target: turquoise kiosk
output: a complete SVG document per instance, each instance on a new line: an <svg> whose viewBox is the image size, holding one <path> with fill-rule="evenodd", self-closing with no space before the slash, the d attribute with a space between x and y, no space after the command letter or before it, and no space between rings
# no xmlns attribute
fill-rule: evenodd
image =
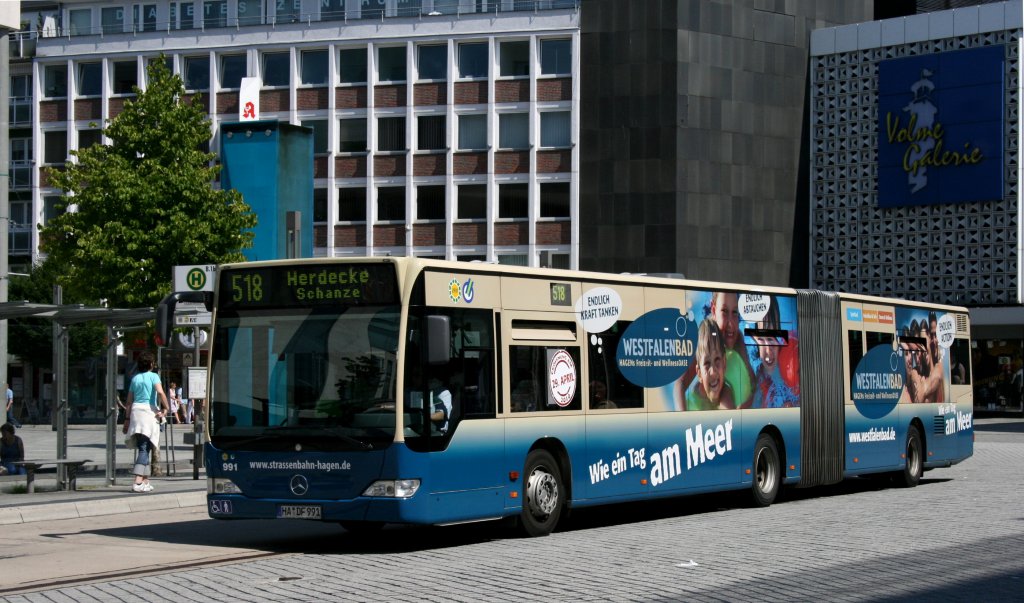
<svg viewBox="0 0 1024 603"><path fill-rule="evenodd" d="M311 129L271 120L222 123L220 133L221 165L221 188L238 190L257 216L258 222L254 229L254 247L243 251L248 260L266 260L313 256L313 138Z"/></svg>

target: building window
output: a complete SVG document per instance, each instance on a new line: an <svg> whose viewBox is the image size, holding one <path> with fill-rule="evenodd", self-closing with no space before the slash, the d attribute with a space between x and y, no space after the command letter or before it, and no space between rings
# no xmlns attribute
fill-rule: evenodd
<svg viewBox="0 0 1024 603"><path fill-rule="evenodd" d="M541 257L542 261L540 266L544 267L560 269L570 269L570 255L566 253L542 252ZM629 406L642 406L642 395L637 399L641 400L639 404L634 403Z"/></svg>
<svg viewBox="0 0 1024 603"><path fill-rule="evenodd" d="M486 185L480 184L473 184L471 185L459 185L457 188L457 218L461 220L479 220L486 219L487 205L487 189Z"/></svg>
<svg viewBox="0 0 1024 603"><path fill-rule="evenodd" d="M540 42L541 66L541 73L545 75L566 75L571 73L571 41L568 39L561 39L557 40L544 40Z"/></svg>
<svg viewBox="0 0 1024 603"><path fill-rule="evenodd" d="M418 47L418 68L420 80L447 80L447 45L425 45Z"/></svg>
<svg viewBox="0 0 1024 603"><path fill-rule="evenodd" d="M313 223L325 223L327 219L328 190L324 188L316 188L313 192Z"/></svg>
<svg viewBox="0 0 1024 603"><path fill-rule="evenodd" d="M17 127L20 125L30 125L32 113L32 79L30 75L13 75L10 80L11 81L9 123L13 127Z"/></svg>
<svg viewBox="0 0 1024 603"><path fill-rule="evenodd" d="M321 0L320 18L324 21L339 20L343 20L346 18L345 5L345 0Z"/></svg>
<svg viewBox="0 0 1024 603"><path fill-rule="evenodd" d="M382 117L378 119L378 151L401 151L406 149L405 138L405 129L406 121L405 117Z"/></svg>
<svg viewBox="0 0 1024 603"><path fill-rule="evenodd" d="M67 68L66 64L61 64L57 65L48 65L44 66L43 71L44 76L43 91L44 97L49 98L65 98L67 95Z"/></svg>
<svg viewBox="0 0 1024 603"><path fill-rule="evenodd" d="M81 35L88 35L92 34L92 12L91 8L84 8L82 9L72 9L68 11L69 19L70 35L74 36Z"/></svg>
<svg viewBox="0 0 1024 603"><path fill-rule="evenodd" d="M367 57L365 48L354 48L352 49L343 49L339 51L339 82L345 84L367 83Z"/></svg>
<svg viewBox="0 0 1024 603"><path fill-rule="evenodd" d="M263 58L263 85L272 87L275 86L288 86L290 78L290 56L288 52L276 52L272 53L264 53Z"/></svg>
<svg viewBox="0 0 1024 603"><path fill-rule="evenodd" d="M246 76L247 72L247 60L246 55L242 54L236 55L225 55L221 57L221 88L228 89L236 89L240 88L242 78Z"/></svg>
<svg viewBox="0 0 1024 603"><path fill-rule="evenodd" d="M119 6L117 7L105 7L101 9L101 20L102 32L105 34L114 34L124 32L124 26L125 16L124 7Z"/></svg>
<svg viewBox="0 0 1024 603"><path fill-rule="evenodd" d="M396 47L383 47L378 49L378 77L380 81L387 82L406 81L406 50L405 46L398 46Z"/></svg>
<svg viewBox="0 0 1024 603"><path fill-rule="evenodd" d="M193 1L171 2L169 15L172 28L177 29L190 29L195 28L197 23L194 2Z"/></svg>
<svg viewBox="0 0 1024 603"><path fill-rule="evenodd" d="M276 23L293 23L299 21L301 13L301 0L278 0L274 3L276 6Z"/></svg>
<svg viewBox="0 0 1024 603"><path fill-rule="evenodd" d="M461 150L479 150L487 148L487 114L463 114L458 116L458 148Z"/></svg>
<svg viewBox="0 0 1024 603"><path fill-rule="evenodd" d="M570 217L570 184L566 182L540 183L540 216L546 218L566 218Z"/></svg>
<svg viewBox="0 0 1024 603"><path fill-rule="evenodd" d="M461 78L486 78L489 72L488 65L488 46L486 42L475 42L459 44L458 49L459 73Z"/></svg>
<svg viewBox="0 0 1024 603"><path fill-rule="evenodd" d="M328 142L327 119L319 119L317 120L304 120L300 122L302 126L311 128L313 131L313 152L316 154L325 154L329 152Z"/></svg>
<svg viewBox="0 0 1024 603"><path fill-rule="evenodd" d="M339 151L344 152L365 152L368 150L367 145L367 137L366 118L351 118L339 120Z"/></svg>
<svg viewBox="0 0 1024 603"><path fill-rule="evenodd" d="M486 255L461 254L456 257L456 261L465 262L487 262Z"/></svg>
<svg viewBox="0 0 1024 603"><path fill-rule="evenodd" d="M200 56L198 57L186 57L184 60L184 85L187 90L200 91L204 91L208 90L210 81L209 76L209 56Z"/></svg>
<svg viewBox="0 0 1024 603"><path fill-rule="evenodd" d="M362 187L355 187L353 188L342 188L338 189L338 221L343 222L366 222L366 188Z"/></svg>
<svg viewBox="0 0 1024 603"><path fill-rule="evenodd" d="M44 132L44 163L49 164L61 164L65 162L67 157L67 132L63 130L54 130Z"/></svg>
<svg viewBox="0 0 1024 603"><path fill-rule="evenodd" d="M450 14L458 14L460 7L460 0L433 0L433 13Z"/></svg>
<svg viewBox="0 0 1024 603"><path fill-rule="evenodd" d="M204 28L222 28L227 26L227 0L204 0L203 5L203 24Z"/></svg>
<svg viewBox="0 0 1024 603"><path fill-rule="evenodd" d="M507 184L498 184L499 196L498 218L517 219L528 218L528 185L524 183L511 183Z"/></svg>
<svg viewBox="0 0 1024 603"><path fill-rule="evenodd" d="M507 41L500 43L499 50L500 59L499 72L500 76L507 77L529 76L530 72L529 67L529 41Z"/></svg>
<svg viewBox="0 0 1024 603"><path fill-rule="evenodd" d="M528 256L525 254L499 254L497 258L498 263L502 265L523 266L528 266Z"/></svg>
<svg viewBox="0 0 1024 603"><path fill-rule="evenodd" d="M12 99L23 98L31 99L32 93L32 89L31 84L32 80L30 75L11 75L11 83L10 96Z"/></svg>
<svg viewBox="0 0 1024 603"><path fill-rule="evenodd" d="M46 196L43 200L43 218L44 224L47 223L62 213L63 213L63 209L58 210L58 206L62 206L64 202L61 196Z"/></svg>
<svg viewBox="0 0 1024 603"><path fill-rule="evenodd" d="M258 25L262 23L263 5L263 0L245 0L239 2L237 7L238 21L239 25Z"/></svg>
<svg viewBox="0 0 1024 603"><path fill-rule="evenodd" d="M21 163L31 161L32 157L32 138L12 138L10 140L10 161Z"/></svg>
<svg viewBox="0 0 1024 603"><path fill-rule="evenodd" d="M418 220L445 220L445 185L421 185L416 188L417 202L416 216Z"/></svg>
<svg viewBox="0 0 1024 603"><path fill-rule="evenodd" d="M31 202L25 201L12 201L10 203L10 219L13 226L27 226L33 224L31 208Z"/></svg>
<svg viewBox="0 0 1024 603"><path fill-rule="evenodd" d="M540 113L540 138L542 147L567 147L571 146L570 121L570 111L551 111Z"/></svg>
<svg viewBox="0 0 1024 603"><path fill-rule="evenodd" d="M405 221L405 187L382 187L378 189L377 208L377 219L380 221Z"/></svg>
<svg viewBox="0 0 1024 603"><path fill-rule="evenodd" d="M525 149L529 148L529 115L526 113L503 113L499 115L499 147L502 149Z"/></svg>
<svg viewBox="0 0 1024 603"><path fill-rule="evenodd" d="M102 130L97 129L78 130L78 149L86 149L96 144L102 144Z"/></svg>
<svg viewBox="0 0 1024 603"><path fill-rule="evenodd" d="M102 63L94 62L96 63L78 63L78 96L99 96L102 92Z"/></svg>
<svg viewBox="0 0 1024 603"><path fill-rule="evenodd" d="M133 12L135 27L136 31L151 32L156 31L157 15L157 4L151 4L139 5L137 4L133 6Z"/></svg>
<svg viewBox="0 0 1024 603"><path fill-rule="evenodd" d="M305 85L326 85L328 82L328 50L311 50L301 52L301 83Z"/></svg>
<svg viewBox="0 0 1024 603"><path fill-rule="evenodd" d="M134 94L134 89L138 84L138 66L136 61L119 61L113 62L113 94Z"/></svg>
<svg viewBox="0 0 1024 603"><path fill-rule="evenodd" d="M447 147L446 136L446 115L426 115L417 117L417 138L419 150L445 150Z"/></svg>

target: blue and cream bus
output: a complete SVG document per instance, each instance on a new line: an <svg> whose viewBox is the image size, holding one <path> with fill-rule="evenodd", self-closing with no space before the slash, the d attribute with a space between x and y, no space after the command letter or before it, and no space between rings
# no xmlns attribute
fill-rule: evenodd
<svg viewBox="0 0 1024 603"><path fill-rule="evenodd" d="M954 464L973 454L969 313L963 308L827 292L694 281L642 275L619 275L403 258L333 258L231 264L219 267L215 292L204 299L213 311L205 445L209 515L217 519L288 518L337 522L353 530L391 523L444 524L513 517L530 536L550 534L567 508L725 490L747 490L754 505L771 505L783 485L802 487L833 483L854 475L885 474L904 486L915 486L925 470ZM178 293L164 301L159 328L167 333Z"/></svg>

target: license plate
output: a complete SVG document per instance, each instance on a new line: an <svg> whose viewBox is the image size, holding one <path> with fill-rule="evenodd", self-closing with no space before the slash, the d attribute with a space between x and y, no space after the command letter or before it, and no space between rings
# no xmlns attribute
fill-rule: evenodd
<svg viewBox="0 0 1024 603"><path fill-rule="evenodd" d="M308 519L317 520L321 519L321 507L317 505L282 505L278 507L277 518L282 519Z"/></svg>

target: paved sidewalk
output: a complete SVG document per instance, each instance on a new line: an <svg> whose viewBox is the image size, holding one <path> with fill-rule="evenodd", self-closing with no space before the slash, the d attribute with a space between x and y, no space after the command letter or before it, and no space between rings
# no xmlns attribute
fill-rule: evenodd
<svg viewBox="0 0 1024 603"><path fill-rule="evenodd" d="M118 428L115 440L115 483L108 486L106 478L106 425L71 425L67 431L67 458L73 460L89 460L78 473L76 491L57 491L56 471L52 469L36 473L36 493L24 494L25 476L0 476L0 525L117 514L137 511L186 507L205 505L206 485L205 472L200 468L198 480L193 478L193 446L183 444L184 433L192 428L188 425L175 425L173 431L173 458L168 444L168 431L162 437L160 469L167 475L152 478L154 492L143 494L132 493L131 488L134 479L130 472L134 454L123 445L124 437ZM25 425L16 432L24 441L26 459L51 459L57 456L57 433L48 425Z"/></svg>

